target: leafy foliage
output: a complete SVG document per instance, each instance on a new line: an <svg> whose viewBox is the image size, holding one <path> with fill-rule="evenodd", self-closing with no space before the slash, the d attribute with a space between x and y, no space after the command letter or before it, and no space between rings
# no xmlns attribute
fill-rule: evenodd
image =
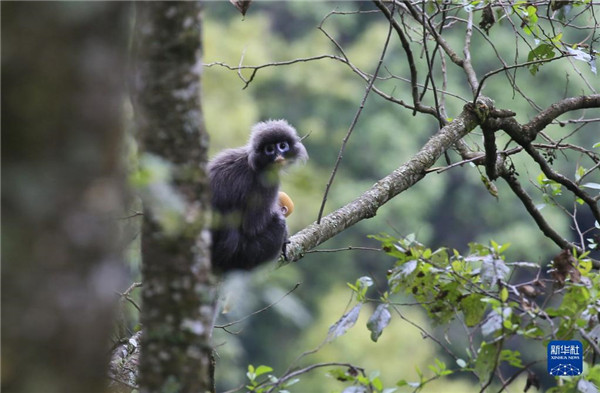
<svg viewBox="0 0 600 393"><path fill-rule="evenodd" d="M443 362L437 360L428 367L433 374L428 380L418 371L420 379L414 386L423 387L428 381L458 372L475 374L482 386L487 386L500 367L505 364L522 371L529 368L533 363L544 361L542 356L528 365L524 365L521 352L513 349L511 343L529 339L539 343L536 355L545 354L543 347L551 340L582 339L587 358L591 360L597 355L589 336L596 338L599 330L598 315L600 308L600 274L591 271L591 263L586 254L576 256L567 250L560 253L549 267L552 279L542 278L542 268L526 263L506 262L504 254L510 245L492 242L489 246L472 243L467 255L445 248L433 250L416 241L413 235L398 239L386 234L374 236L382 244L384 251L395 259L395 264L388 272L389 293L384 293L379 300L382 304L378 308L387 305L394 307L390 296L401 292L411 295L429 315L431 319L439 324L460 323L467 329L470 343L466 350L457 349L450 352L459 368L449 371ZM596 382L598 373L596 365L555 391L568 391L574 387ZM538 270L533 280L512 283L508 278L516 276L520 268ZM546 296L543 302L535 301L541 294ZM566 263L571 267L567 270L560 265Z"/></svg>

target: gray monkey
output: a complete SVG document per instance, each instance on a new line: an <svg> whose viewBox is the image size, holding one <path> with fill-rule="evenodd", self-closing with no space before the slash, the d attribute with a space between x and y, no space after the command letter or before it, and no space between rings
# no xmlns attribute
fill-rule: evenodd
<svg viewBox="0 0 600 393"><path fill-rule="evenodd" d="M252 129L249 141L246 146L222 151L210 162L208 167L212 194L211 201L213 210L212 251L213 269L221 273L236 269L251 269L264 262L276 259L283 252L285 258L285 247L287 243L287 228L284 215L285 211L278 203L280 169L298 160L305 161L308 157L306 150L294 128L284 120L271 120L257 123Z"/></svg>

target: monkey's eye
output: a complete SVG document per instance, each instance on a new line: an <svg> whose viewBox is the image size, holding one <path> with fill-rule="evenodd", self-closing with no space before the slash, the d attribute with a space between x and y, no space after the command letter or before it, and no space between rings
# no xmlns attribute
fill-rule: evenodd
<svg viewBox="0 0 600 393"><path fill-rule="evenodd" d="M264 146L264 151L266 155L270 156L275 154L275 146L271 144Z"/></svg>
<svg viewBox="0 0 600 393"><path fill-rule="evenodd" d="M278 148L279 152L284 153L288 151L289 150L289 146L288 142L284 141L283 142L279 142L277 145L277 150Z"/></svg>

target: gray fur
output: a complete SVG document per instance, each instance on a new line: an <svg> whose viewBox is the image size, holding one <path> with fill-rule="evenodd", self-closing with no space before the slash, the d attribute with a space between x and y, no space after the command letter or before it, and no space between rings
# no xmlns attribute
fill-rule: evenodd
<svg viewBox="0 0 600 393"><path fill-rule="evenodd" d="M308 157L306 150L297 134L295 129L284 120L271 120L257 123L252 129L247 146L222 151L210 162L208 167L212 194L211 202L213 210L212 251L213 268L220 273L236 269L251 269L264 262L276 259L284 251L287 238L287 229L284 215L278 205L279 173L283 165L275 163L278 156L285 158L285 165L301 160L305 161Z"/></svg>

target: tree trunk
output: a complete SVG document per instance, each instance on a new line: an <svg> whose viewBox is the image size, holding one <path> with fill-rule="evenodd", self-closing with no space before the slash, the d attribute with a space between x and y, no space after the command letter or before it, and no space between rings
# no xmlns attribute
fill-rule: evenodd
<svg viewBox="0 0 600 393"><path fill-rule="evenodd" d="M124 198L121 161L123 80L126 49L127 15L128 5L121 3L47 3L11 2L2 4L2 143L2 257L2 392L104 392L114 308L118 299L114 291L126 284L119 255L117 219L123 214Z"/></svg>
<svg viewBox="0 0 600 393"><path fill-rule="evenodd" d="M151 179L141 190L145 206L142 247L143 269L143 299L142 320L143 328L139 384L141 392L204 392L213 390L210 341L214 303L215 288L210 269L208 218L208 185L205 168L208 142L202 121L200 108L201 32L200 5L196 2L150 2L138 3L135 44L137 48L136 102L135 107L142 154L140 161L142 172L160 168L167 175Z"/></svg>

